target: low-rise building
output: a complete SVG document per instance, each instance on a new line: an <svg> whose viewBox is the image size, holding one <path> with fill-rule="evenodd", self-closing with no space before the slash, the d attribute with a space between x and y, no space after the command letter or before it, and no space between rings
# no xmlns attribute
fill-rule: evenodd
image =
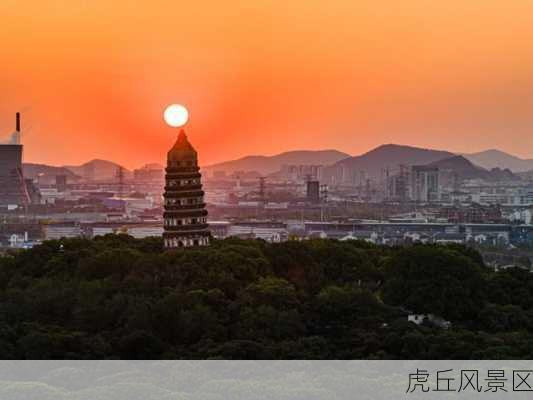
<svg viewBox="0 0 533 400"><path fill-rule="evenodd" d="M443 329L447 329L451 326L451 322L444 319L444 318L437 316L433 314L408 314L408 322L411 322L417 325L420 325L426 321L434 325Z"/></svg>
<svg viewBox="0 0 533 400"><path fill-rule="evenodd" d="M264 240L268 242L280 242L288 239L288 231L284 228L273 228L252 226L242 225L231 225L228 230L228 236L232 237L230 236L245 238L253 238L260 239Z"/></svg>
<svg viewBox="0 0 533 400"><path fill-rule="evenodd" d="M59 223L48 223L43 226L44 236L45 240L51 240L65 238L71 238L78 237L82 236L82 231L79 223L75 222L63 222Z"/></svg>

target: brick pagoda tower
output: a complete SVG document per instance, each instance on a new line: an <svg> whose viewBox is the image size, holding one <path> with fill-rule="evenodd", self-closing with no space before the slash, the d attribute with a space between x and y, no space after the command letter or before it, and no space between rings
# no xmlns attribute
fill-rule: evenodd
<svg viewBox="0 0 533 400"><path fill-rule="evenodd" d="M201 176L197 162L197 153L189 142L183 128L179 134L176 142L167 154L167 164L165 180L164 207L164 244L166 248L201 246L209 245L210 237L207 222L207 212L203 198L204 194L201 182Z"/></svg>

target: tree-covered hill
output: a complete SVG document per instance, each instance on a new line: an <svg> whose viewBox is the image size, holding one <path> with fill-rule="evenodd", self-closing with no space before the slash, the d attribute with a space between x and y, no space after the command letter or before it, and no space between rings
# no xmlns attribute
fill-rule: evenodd
<svg viewBox="0 0 533 400"><path fill-rule="evenodd" d="M125 235L110 235L92 240L76 239L47 242L32 249L0 257L0 358L248 358L252 359L425 358L447 359L490 358L533 358L533 274L517 269L496 273L488 270L477 252L461 246L437 246L421 245L400 248L380 247L357 241L316 240L276 244L232 239L216 241L209 248L163 251L161 239L155 238L137 240ZM406 321L408 312L438 315L452 322L452 328L442 329L427 323L419 327Z"/></svg>

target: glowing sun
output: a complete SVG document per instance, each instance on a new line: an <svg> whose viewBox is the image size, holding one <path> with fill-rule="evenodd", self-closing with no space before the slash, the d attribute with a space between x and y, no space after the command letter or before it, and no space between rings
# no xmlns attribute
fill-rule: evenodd
<svg viewBox="0 0 533 400"><path fill-rule="evenodd" d="M179 104L172 104L167 107L164 112L164 119L167 124L172 127L179 127L183 126L187 123L189 115L188 110L183 106Z"/></svg>

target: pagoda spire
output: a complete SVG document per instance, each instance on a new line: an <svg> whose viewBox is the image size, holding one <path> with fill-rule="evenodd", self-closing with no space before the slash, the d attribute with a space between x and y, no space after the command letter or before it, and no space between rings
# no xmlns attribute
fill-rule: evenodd
<svg viewBox="0 0 533 400"><path fill-rule="evenodd" d="M164 196L164 243L166 248L201 246L208 246L211 236L207 222L207 212L204 201L204 193L201 182L201 175L199 171L197 152L189 141L184 129L180 129L175 145L168 151L165 180L166 182Z"/></svg>

